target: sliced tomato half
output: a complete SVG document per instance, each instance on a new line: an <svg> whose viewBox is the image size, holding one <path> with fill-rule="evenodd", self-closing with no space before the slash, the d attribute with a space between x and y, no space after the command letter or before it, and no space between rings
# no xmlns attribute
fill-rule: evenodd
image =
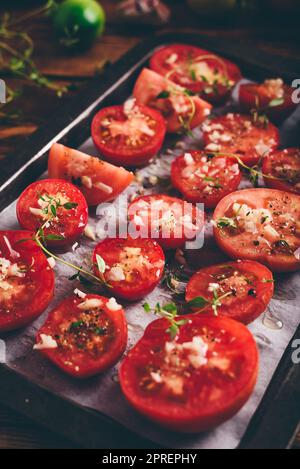
<svg viewBox="0 0 300 469"><path fill-rule="evenodd" d="M160 150L163 144L166 132L166 127L165 120L159 112L146 106L139 104L137 105L135 99L130 99L122 106L114 106L103 109L97 113L93 120L91 130L94 143L100 154L113 164L122 165L132 167L138 167L146 165Z"/></svg>
<svg viewBox="0 0 300 469"><path fill-rule="evenodd" d="M213 318L195 315L186 317L187 323L181 327L175 340L171 340L168 332L169 322L163 319L156 320L148 326L143 337L124 359L120 369L120 383L124 394L128 401L138 412L162 426L174 431L189 433L209 431L232 417L240 410L250 397L256 384L259 360L257 346L251 334L243 324L224 317Z"/></svg>
<svg viewBox="0 0 300 469"><path fill-rule="evenodd" d="M110 287L111 293L118 297L131 301L136 301L143 298L155 289L162 278L164 272L165 258L162 248L156 242L149 239L134 239L130 238L124 239L107 239L99 243L95 249L94 254L94 263L96 275L99 275L97 256L100 256L104 260L106 265L105 278Z"/></svg>
<svg viewBox="0 0 300 469"><path fill-rule="evenodd" d="M54 144L51 148L48 163L48 172L50 178L60 178L71 182L77 186L84 195L89 206L95 206L99 204L113 200L129 186L134 179L134 175L123 168L114 166L95 157L90 156L77 150L72 149L59 144Z"/></svg>
<svg viewBox="0 0 300 469"><path fill-rule="evenodd" d="M255 123L251 116L230 113L224 116L218 117L208 122L203 125L203 137L206 151L236 154L245 164L252 166L257 164L263 156L269 152L278 148L280 143L279 131L272 123Z"/></svg>
<svg viewBox="0 0 300 469"><path fill-rule="evenodd" d="M37 349L64 372L76 378L87 378L103 372L110 368L117 362L124 352L127 344L127 324L124 311L121 306L117 304L115 300L102 297L97 295L88 294L81 298L74 296L67 298L50 313L48 318L37 334L35 349Z"/></svg>
<svg viewBox="0 0 300 469"><path fill-rule="evenodd" d="M287 148L289 149L275 151L267 155L263 160L262 171L265 176L264 179L265 183L268 187L294 193L300 195L300 148Z"/></svg>
<svg viewBox="0 0 300 469"><path fill-rule="evenodd" d="M221 199L226 195L237 190L242 178L241 172L237 160L233 158L224 156L215 156L203 151L193 151L177 158L172 164L171 173L171 178L173 186L181 192L185 200L195 203L204 203L206 208L214 208Z"/></svg>
<svg viewBox="0 0 300 469"><path fill-rule="evenodd" d="M37 244L31 240L33 233L26 231L0 231L0 332L4 332L14 330L26 326L43 313L50 303L53 297L54 291L54 274L48 263L47 258Z"/></svg>
<svg viewBox="0 0 300 469"><path fill-rule="evenodd" d="M150 68L161 75L189 90L195 93L201 94L203 98L215 104L219 104L225 101L229 96L233 88L242 77L240 69L233 63L226 59L206 50L193 46L182 44L175 44L158 49L150 59Z"/></svg>
<svg viewBox="0 0 300 469"><path fill-rule="evenodd" d="M175 84L153 71L148 69L143 69L135 85L133 94L138 103L152 107L161 112L167 121L167 128L168 132L173 133L181 132L193 129L201 124L211 112L212 107L209 103L190 93L185 89Z"/></svg>
<svg viewBox="0 0 300 469"><path fill-rule="evenodd" d="M300 196L286 192L270 189L248 189L233 193L225 197L217 206L214 213L214 230L215 238L220 248L232 258L237 259L246 259L261 262L266 265L273 271L285 272L298 270L300 266Z"/></svg>
<svg viewBox="0 0 300 469"><path fill-rule="evenodd" d="M245 324L251 323L265 311L272 298L274 291L274 283L273 276L270 270L262 264L252 261L240 261L221 264L201 269L191 278L187 286L186 293L186 301L190 302L196 298L201 297L206 299L211 303L215 295L222 299L218 308L218 315L229 317ZM212 307L206 308L194 308L194 312L206 313L210 315L214 314Z"/></svg>

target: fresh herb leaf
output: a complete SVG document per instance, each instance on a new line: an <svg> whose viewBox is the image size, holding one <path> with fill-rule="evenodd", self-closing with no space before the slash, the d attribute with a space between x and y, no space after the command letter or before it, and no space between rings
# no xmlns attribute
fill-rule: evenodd
<svg viewBox="0 0 300 469"><path fill-rule="evenodd" d="M69 210L76 208L77 208L78 204L76 203L70 202L68 202L64 204L63 207L64 209Z"/></svg>
<svg viewBox="0 0 300 469"><path fill-rule="evenodd" d="M209 301L203 297L197 297L187 303L188 307L193 308L197 308L201 309L208 305L209 303Z"/></svg>
<svg viewBox="0 0 300 469"><path fill-rule="evenodd" d="M168 99L170 96L170 92L166 90L163 91L157 95L157 99Z"/></svg>
<svg viewBox="0 0 300 469"><path fill-rule="evenodd" d="M284 98L278 98L274 99L270 102L268 106L272 108L273 107L277 107L283 105L285 101Z"/></svg>

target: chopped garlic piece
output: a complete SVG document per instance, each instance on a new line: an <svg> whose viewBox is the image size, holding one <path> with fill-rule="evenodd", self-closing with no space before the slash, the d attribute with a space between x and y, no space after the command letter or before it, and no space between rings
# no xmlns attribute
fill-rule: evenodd
<svg viewBox="0 0 300 469"><path fill-rule="evenodd" d="M100 299L95 298L91 298L86 300L82 303L78 304L78 308L84 311L96 309L101 307L103 303Z"/></svg>
<svg viewBox="0 0 300 469"><path fill-rule="evenodd" d="M112 187L105 184L101 182L99 182L94 184L94 187L108 194L112 194L113 193L113 189Z"/></svg>
<svg viewBox="0 0 300 469"><path fill-rule="evenodd" d="M89 189L91 189L93 186L92 178L88 176L85 176L85 175L81 177L81 181L83 185Z"/></svg>
<svg viewBox="0 0 300 469"><path fill-rule="evenodd" d="M118 304L115 298L110 298L110 299L106 304L106 306L109 310L114 311L119 311L122 307L122 306Z"/></svg>
<svg viewBox="0 0 300 469"><path fill-rule="evenodd" d="M93 228L89 225L87 225L84 231L84 235L88 238L94 241L96 240L96 235Z"/></svg>
<svg viewBox="0 0 300 469"><path fill-rule="evenodd" d="M86 298L87 295L85 295L87 294L78 289L75 289L74 292L75 295L82 299Z"/></svg>
<svg viewBox="0 0 300 469"><path fill-rule="evenodd" d="M56 349L58 346L56 341L50 336L45 334L41 334L40 338L41 340L41 342L37 344L34 345L34 350L54 349Z"/></svg>

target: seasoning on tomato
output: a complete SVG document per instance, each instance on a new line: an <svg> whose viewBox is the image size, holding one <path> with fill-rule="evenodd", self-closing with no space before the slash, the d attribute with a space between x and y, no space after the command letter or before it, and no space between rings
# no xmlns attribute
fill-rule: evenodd
<svg viewBox="0 0 300 469"><path fill-rule="evenodd" d="M87 378L103 372L115 365L126 349L127 341L127 324L124 311L114 298L109 299L97 295L87 294L77 290L77 296L68 297L53 310L44 324L38 332L34 349L38 350L63 371L76 378Z"/></svg>
<svg viewBox="0 0 300 469"><path fill-rule="evenodd" d="M203 298L211 304L214 298L218 297L220 303L217 309L218 315L225 316L243 323L247 325L252 322L264 312L272 298L274 291L274 282L272 273L268 268L258 262L245 260L243 261L232 262L204 268L194 274L187 285L186 294L186 301L189 302L198 298ZM196 312L206 313L210 315L215 314L211 307L198 308L197 306L192 309Z"/></svg>
<svg viewBox="0 0 300 469"><path fill-rule="evenodd" d="M179 157L172 163L171 174L172 185L181 192L185 200L195 203L204 203L206 208L214 208L221 199L226 195L237 190L242 177L238 162L235 158L224 156L219 156L203 151L193 151Z"/></svg>
<svg viewBox="0 0 300 469"><path fill-rule="evenodd" d="M187 322L180 329L175 340L171 340L167 331L168 321L164 319L156 320L148 326L143 337L124 359L120 369L120 382L122 390L129 403L140 413L160 425L174 431L189 433L209 431L232 417L240 410L250 397L256 384L259 360L257 347L253 337L243 324L224 317L205 317L200 315L186 316Z"/></svg>
<svg viewBox="0 0 300 469"><path fill-rule="evenodd" d="M120 298L130 301L136 301L143 298L155 289L162 278L164 272L165 258L163 250L156 242L149 239L134 239L129 237L126 239L120 238L116 239L108 238L97 245L94 252L94 263L96 275L99 275L97 256L104 260L106 267L104 275L106 282L109 284L111 293Z"/></svg>
<svg viewBox="0 0 300 469"><path fill-rule="evenodd" d="M298 270L300 266L300 196L285 192L271 189L248 189L233 193L225 197L217 206L214 213L214 234L219 247L233 259L247 259L261 262L269 267L272 271L285 272Z"/></svg>
<svg viewBox="0 0 300 469"><path fill-rule="evenodd" d="M26 326L43 313L53 298L54 290L54 275L45 255L32 239L33 233L25 231L0 231L0 332L4 332L14 330Z"/></svg>
<svg viewBox="0 0 300 469"><path fill-rule="evenodd" d="M196 96L190 91L176 84L153 71L148 69L143 69L135 85L133 93L138 103L151 107L161 112L167 122L167 129L169 133L188 133L203 122L207 118L211 111L212 107L209 103Z"/></svg>
<svg viewBox="0 0 300 469"><path fill-rule="evenodd" d="M295 91L295 89L285 84L282 79L278 78L279 79L272 79L266 80L261 84L256 84L250 83L241 85L239 93L239 99L241 108L246 112L257 110L264 113L273 120L278 121L283 120L289 116L296 109L297 104L293 102L292 96Z"/></svg>
<svg viewBox="0 0 300 469"><path fill-rule="evenodd" d="M150 60L150 68L164 77L185 88L194 93L199 94L206 100L215 104L220 104L228 98L233 88L242 77L240 69L232 62L208 51L197 47L183 44L175 44L163 47L153 54Z"/></svg>
<svg viewBox="0 0 300 469"><path fill-rule="evenodd" d="M268 187L294 193L300 195L300 148L289 148L284 150L279 150L269 153L263 160L262 171L265 176L264 179L265 183Z"/></svg>
<svg viewBox="0 0 300 469"><path fill-rule="evenodd" d="M156 240L165 249L175 249L184 247L187 242L195 240L195 238L203 234L205 215L194 205L177 198L164 195L151 195L139 197L130 204L128 211L129 219L129 233L135 238L150 238Z"/></svg>
<svg viewBox="0 0 300 469"><path fill-rule="evenodd" d="M48 171L49 177L56 179L57 178L68 180L78 187L84 195L89 206L95 206L99 204L113 200L129 186L134 179L134 174L121 167L114 166L109 163L75 150L56 143L51 148L48 163Z"/></svg>
<svg viewBox="0 0 300 469"><path fill-rule="evenodd" d="M94 143L100 154L113 164L135 167L145 166L160 150L163 144L166 132L166 127L165 120L159 112L149 107L137 104L135 99L130 99L122 106L114 106L103 109L97 113L93 120L91 130Z"/></svg>
<svg viewBox="0 0 300 469"><path fill-rule="evenodd" d="M270 151L278 148L280 142L279 131L275 126L267 121L256 121L250 116L230 113L224 116L217 117L208 122L203 125L203 137L205 146L205 150L213 152L219 152L236 154L245 164L253 166L257 164L263 156Z"/></svg>
<svg viewBox="0 0 300 469"><path fill-rule="evenodd" d="M17 205L17 217L20 224L23 228L32 231L43 228L43 237L48 245L59 247L68 245L77 240L83 232L88 222L88 207L85 199L79 189L72 184L64 180L56 179L49 179L36 182L27 187L18 200Z"/></svg>

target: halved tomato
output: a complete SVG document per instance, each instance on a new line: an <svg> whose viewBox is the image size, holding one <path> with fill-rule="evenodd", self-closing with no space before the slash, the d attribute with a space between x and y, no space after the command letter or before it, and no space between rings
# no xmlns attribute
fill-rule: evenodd
<svg viewBox="0 0 300 469"><path fill-rule="evenodd" d="M43 313L53 298L54 290L54 274L48 263L47 258L37 244L31 240L33 233L26 231L0 231L0 332L4 332L14 330L26 326Z"/></svg>
<svg viewBox="0 0 300 469"><path fill-rule="evenodd" d="M181 192L185 200L195 203L204 203L207 208L214 208L221 199L226 195L237 190L242 178L240 169L236 159L224 156L215 156L203 151L193 151L177 158L172 164L171 173L171 178L173 186Z"/></svg>
<svg viewBox="0 0 300 469"><path fill-rule="evenodd" d="M263 123L255 122L251 116L230 113L224 116L218 117L203 125L203 137L205 146L205 150L214 152L231 153L236 154L245 164L253 166L257 164L263 156L270 151L278 148L280 143L280 138L278 129L272 124L267 122Z"/></svg>
<svg viewBox="0 0 300 469"><path fill-rule="evenodd" d="M293 102L292 97L295 90L287 85L285 85L282 79L270 79L261 84L253 84L253 83L241 85L239 93L239 99L241 107L246 113L254 109L262 111L273 120L278 121L284 120L286 118L296 109L297 105Z"/></svg>
<svg viewBox="0 0 300 469"><path fill-rule="evenodd" d="M136 301L143 298L155 289L163 276L165 263L165 257L162 248L155 242L149 239L134 239L130 238L124 239L107 239L99 243L96 247L94 253L94 263L96 276L99 274L97 259L97 254L105 261L106 269L104 276L107 282L110 286L110 291L118 297L131 301Z"/></svg>
<svg viewBox="0 0 300 469"><path fill-rule="evenodd" d="M131 405L144 416L166 428L180 432L191 433L209 431L235 415L243 406L251 395L257 381L259 356L256 344L251 334L243 324L224 317L204 317L195 315L186 317L187 323L181 327L176 339L172 341L167 331L169 323L164 319L156 320L148 326L143 337L124 359L120 369L120 382L123 393Z"/></svg>
<svg viewBox="0 0 300 469"><path fill-rule="evenodd" d="M261 315L266 309L273 296L274 290L274 285L273 276L270 270L262 264L252 261L242 261L232 262L204 268L197 272L190 280L187 286L186 293L186 301L189 302L198 297L202 297L211 302L216 294L220 299L220 305L218 308L218 315L229 317L245 324L249 324ZM210 306L209 308L194 308L194 312L206 313L211 315L215 314Z"/></svg>
<svg viewBox="0 0 300 469"><path fill-rule="evenodd" d="M242 77L240 69L235 64L224 58L197 47L183 44L174 44L172 45L163 47L153 54L150 60L150 68L156 72L179 85L195 93L199 93L205 99L215 104L219 104L225 101L229 96L233 88Z"/></svg>
<svg viewBox="0 0 300 469"><path fill-rule="evenodd" d="M50 313L48 318L37 334L35 349L38 350L57 366L66 373L76 378L87 378L105 371L113 366L119 359L125 351L127 343L127 324L124 310L114 300L91 294L81 294L81 298L74 296L67 298Z"/></svg>
<svg viewBox="0 0 300 469"><path fill-rule="evenodd" d="M94 143L101 155L114 164L135 167L145 166L160 150L163 144L166 132L166 126L165 121L161 114L155 110L141 104L137 105L135 99L130 99L122 106L114 106L103 109L95 115L92 124L91 130Z"/></svg>
<svg viewBox="0 0 300 469"><path fill-rule="evenodd" d="M72 184L64 180L56 179L49 179L36 182L27 187L18 200L17 205L17 217L20 224L23 228L34 232L43 226L44 237L48 245L60 247L70 244L78 239L84 231L88 221L88 207L85 199L79 189Z"/></svg>
<svg viewBox="0 0 300 469"><path fill-rule="evenodd" d="M265 176L264 179L266 185L272 188L294 193L300 195L300 148L290 148L288 149L275 151L267 155L263 160L262 171Z"/></svg>
<svg viewBox="0 0 300 469"><path fill-rule="evenodd" d="M134 175L123 168L114 166L95 157L92 157L77 150L71 149L60 144L54 144L51 148L48 163L48 169L49 177L65 179L73 183L78 186L84 195L89 206L95 206L99 204L113 200L129 186L134 179Z"/></svg>
<svg viewBox="0 0 300 469"><path fill-rule="evenodd" d="M129 220L130 221L129 230L130 235L134 238L150 238L156 240L165 249L175 249L183 247L187 241L192 241L203 232L205 217L204 213L195 206L189 203L177 198L164 195L150 195L140 197L133 201L130 205L128 210Z"/></svg>
<svg viewBox="0 0 300 469"><path fill-rule="evenodd" d="M248 189L233 193L225 197L218 205L214 213L214 234L219 247L232 258L253 260L264 263L273 271L285 272L298 270L300 266L300 197L290 193L269 189Z"/></svg>
<svg viewBox="0 0 300 469"><path fill-rule="evenodd" d="M146 105L156 109L160 111L166 119L168 132L175 133L190 130L200 125L207 117L210 114L212 106L210 104L196 96L192 95L188 90L177 85L149 69L143 69L135 85L133 93L138 103Z"/></svg>

